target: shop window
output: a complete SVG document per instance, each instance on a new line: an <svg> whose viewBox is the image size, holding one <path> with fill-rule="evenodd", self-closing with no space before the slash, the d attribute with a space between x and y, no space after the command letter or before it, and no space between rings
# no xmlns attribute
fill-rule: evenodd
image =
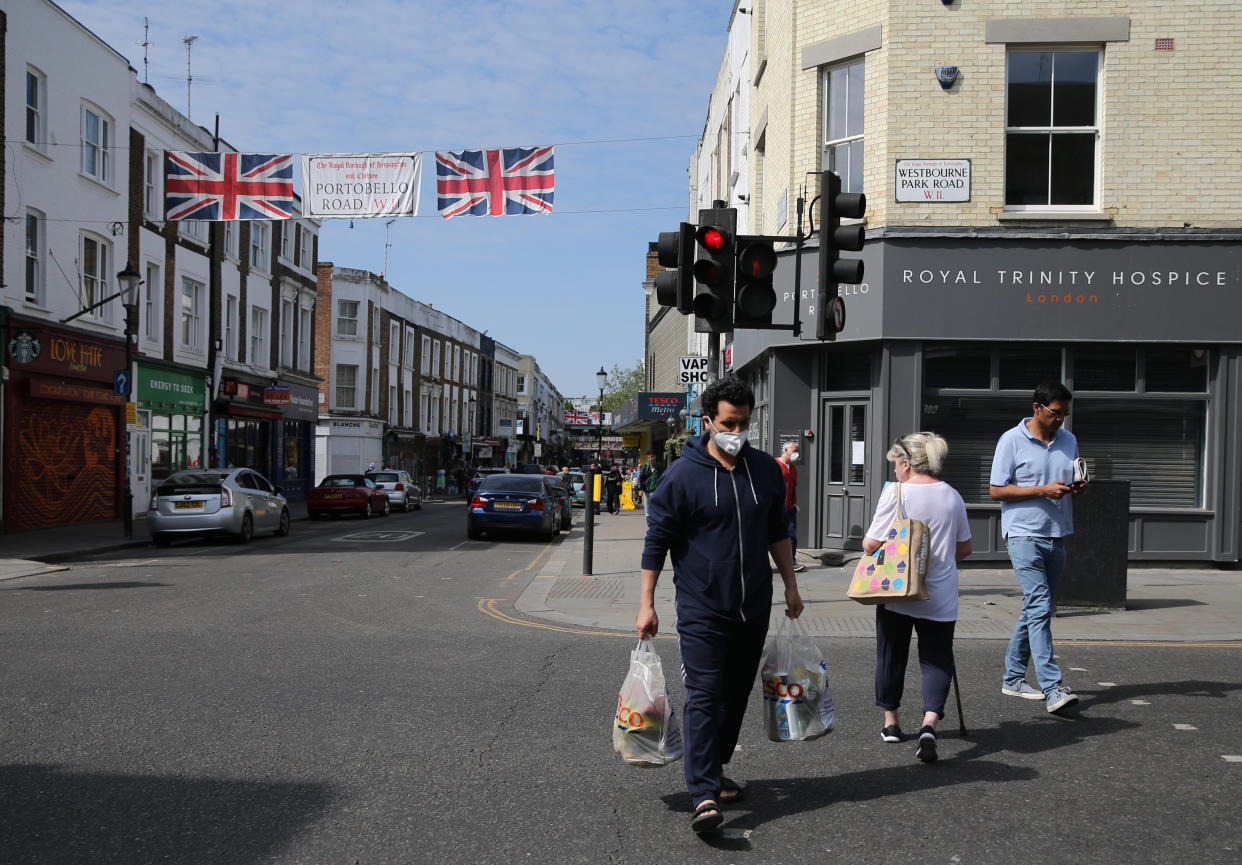
<svg viewBox="0 0 1242 865"><path fill-rule="evenodd" d="M1144 388L1147 392L1184 392L1201 393L1206 392L1208 384L1207 354L1205 350L1196 350L1186 347L1164 349L1148 349L1145 353Z"/></svg>
<svg viewBox="0 0 1242 865"><path fill-rule="evenodd" d="M929 388L964 389L989 389L991 385L991 350L984 348L969 348L958 346L928 347L924 354L925 363L924 368L925 386Z"/></svg>
<svg viewBox="0 0 1242 865"><path fill-rule="evenodd" d="M999 349L998 384L1000 390L1017 390L1032 393L1038 384L1049 380L1063 381L1062 360L1062 352L1059 348L1025 347L1010 349Z"/></svg>
<svg viewBox="0 0 1242 865"><path fill-rule="evenodd" d="M32 304L41 305L44 297L44 274L45 224L43 214L28 209L25 216L25 301Z"/></svg>
<svg viewBox="0 0 1242 865"><path fill-rule="evenodd" d="M1088 347L1073 351L1073 391L1127 391L1132 392L1136 390L1136 352L1134 348Z"/></svg>
<svg viewBox="0 0 1242 865"><path fill-rule="evenodd" d="M938 433L948 441L949 449L941 478L955 488L967 504L990 504L989 476L997 442L1002 434L1030 415L1030 406L1026 399L1009 397L949 397L926 395L923 400L921 429ZM1074 404L1075 420L1078 407Z"/></svg>
<svg viewBox="0 0 1242 865"><path fill-rule="evenodd" d="M299 421L284 421L284 478L290 480L300 479L306 476L303 461L302 439L306 432L306 423Z"/></svg>
<svg viewBox="0 0 1242 865"><path fill-rule="evenodd" d="M161 480L167 478L171 473L172 460L170 426L170 416L165 413L151 413L151 476L153 480Z"/></svg>
<svg viewBox="0 0 1242 865"><path fill-rule="evenodd" d="M266 476L270 474L268 451L270 423L266 421L235 418L228 418L226 428L226 464L228 468L243 467L251 468Z"/></svg>
<svg viewBox="0 0 1242 865"><path fill-rule="evenodd" d="M864 60L860 60L826 69L823 82L824 103L823 110L823 156L821 164L827 169L836 172L842 177L842 191L857 192L863 191L864 101Z"/></svg>
<svg viewBox="0 0 1242 865"><path fill-rule="evenodd" d="M1098 110L1099 102L1098 84L1101 50L1012 50L1007 57L1007 107L1005 137L1005 206L1017 209L1048 207L1092 209L1096 206L1097 150L1099 138Z"/></svg>
<svg viewBox="0 0 1242 865"><path fill-rule="evenodd" d="M1073 403L1073 432L1078 437L1080 451L1087 460L1093 479L1130 480L1130 508L1186 509L1202 507L1207 408L1205 400L1109 400L1076 398Z"/></svg>

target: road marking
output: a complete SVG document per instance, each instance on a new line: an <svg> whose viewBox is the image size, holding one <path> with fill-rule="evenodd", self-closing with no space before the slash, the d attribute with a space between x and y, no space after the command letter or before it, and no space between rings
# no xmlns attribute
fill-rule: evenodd
<svg viewBox="0 0 1242 865"><path fill-rule="evenodd" d="M1104 687L1116 687L1116 683L1112 682L1098 682L1097 685Z"/></svg>
<svg viewBox="0 0 1242 865"><path fill-rule="evenodd" d="M1152 705L1149 701L1138 699L1133 699L1128 701L1135 705Z"/></svg>
<svg viewBox="0 0 1242 865"><path fill-rule="evenodd" d="M1101 647L1159 647L1182 648L1242 648L1242 641L1194 642L1170 641L1105 640L1058 640L1058 645L1067 645Z"/></svg>
<svg viewBox="0 0 1242 865"><path fill-rule="evenodd" d="M332 540L339 541L384 542L398 542L412 539L426 533L421 531L362 531L336 537Z"/></svg>
<svg viewBox="0 0 1242 865"><path fill-rule="evenodd" d="M1070 671L1086 672L1089 671L1085 668L1073 667L1069 667Z"/></svg>
<svg viewBox="0 0 1242 865"><path fill-rule="evenodd" d="M477 607L480 612L504 623L542 630L581 635L620 637L631 640L635 638L633 633L625 632L597 630L558 625L519 618L499 610L497 606L503 599L479 599ZM656 639L672 639L673 635L656 634Z"/></svg>
<svg viewBox="0 0 1242 865"><path fill-rule="evenodd" d="M558 578L558 575L552 574L541 574L536 576L536 579L554 579Z"/></svg>
<svg viewBox="0 0 1242 865"><path fill-rule="evenodd" d="M1198 729L1198 728L1192 725L1186 724L1178 724L1176 723L1172 725L1176 730L1185 731L1194 731Z"/></svg>
<svg viewBox="0 0 1242 865"><path fill-rule="evenodd" d="M535 568L549 551L551 547L550 541L538 552L527 566L513 572L502 580L502 582L507 582L515 580L519 575Z"/></svg>
<svg viewBox="0 0 1242 865"><path fill-rule="evenodd" d="M1242 755L1222 755L1222 757L1226 762L1237 763L1242 763Z"/></svg>

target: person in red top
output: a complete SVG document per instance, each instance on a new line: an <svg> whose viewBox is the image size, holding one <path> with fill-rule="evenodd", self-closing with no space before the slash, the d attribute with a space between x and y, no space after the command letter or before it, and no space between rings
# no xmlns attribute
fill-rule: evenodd
<svg viewBox="0 0 1242 865"><path fill-rule="evenodd" d="M786 488L785 501L786 518L791 546L791 555L796 557L797 485L798 474L795 464L799 458L799 444L795 441L785 442L781 453L777 460L783 474ZM805 565L797 562L795 558L794 571L800 572L805 570Z"/></svg>

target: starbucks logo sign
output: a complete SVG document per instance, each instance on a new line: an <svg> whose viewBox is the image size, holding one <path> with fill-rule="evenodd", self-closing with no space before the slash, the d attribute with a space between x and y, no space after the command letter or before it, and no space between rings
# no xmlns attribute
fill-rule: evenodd
<svg viewBox="0 0 1242 865"><path fill-rule="evenodd" d="M15 361L23 364L30 363L37 359L41 351L41 344L34 332L29 330L19 330L8 343L8 352Z"/></svg>

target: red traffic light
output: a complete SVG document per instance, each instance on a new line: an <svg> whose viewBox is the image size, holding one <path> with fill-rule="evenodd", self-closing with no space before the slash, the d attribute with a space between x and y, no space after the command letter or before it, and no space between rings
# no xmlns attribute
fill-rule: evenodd
<svg viewBox="0 0 1242 865"><path fill-rule="evenodd" d="M776 267L777 262L775 252L772 244L764 241L759 241L748 244L739 254L737 265L738 275L752 280L760 281L769 279Z"/></svg>
<svg viewBox="0 0 1242 865"><path fill-rule="evenodd" d="M714 227L706 226L700 228L697 234L697 241L707 249L714 252L719 251L725 246L725 239L723 233Z"/></svg>

